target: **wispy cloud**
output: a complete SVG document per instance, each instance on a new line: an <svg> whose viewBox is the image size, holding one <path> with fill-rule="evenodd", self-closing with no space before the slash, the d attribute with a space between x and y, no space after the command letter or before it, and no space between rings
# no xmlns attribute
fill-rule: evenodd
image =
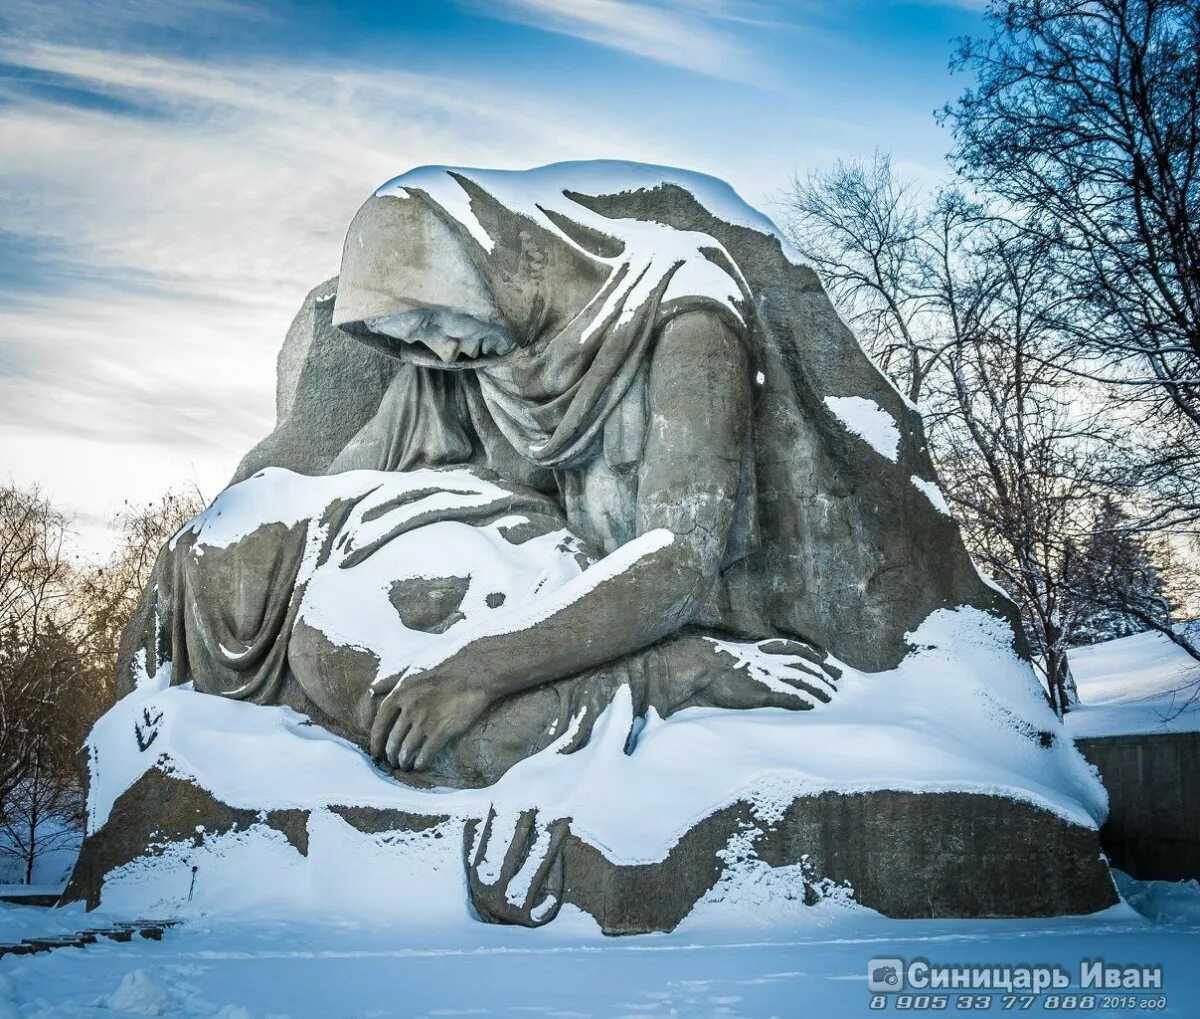
<svg viewBox="0 0 1200 1019"><path fill-rule="evenodd" d="M273 17L271 9L263 5L239 0L187 0L186 4L159 0L24 0L6 0L0 19L0 25L7 34L27 40L94 41L102 37L110 46L144 30L157 31L166 30L193 33L213 28L230 19L268 21Z"/></svg>
<svg viewBox="0 0 1200 1019"><path fill-rule="evenodd" d="M931 102L906 111L903 99L871 92L856 105L842 94L846 80L801 57L833 53L843 31L860 43L877 16L931 15L890 0L524 0L446 0L437 18L396 13L327 40L333 9L281 0L7 0L0 5L0 477L35 480L87 520L102 519L125 500L149 500L173 482L195 478L210 493L226 481L239 456L272 425L275 355L304 291L336 271L345 224L370 189L397 172L425 162L522 167L560 159L610 156L693 166L728 178L752 199L769 193L791 170L852 149L908 145ZM513 53L533 54L557 43L538 29L592 41L578 84L559 61L509 74ZM781 88L746 106L744 89L728 89L718 78L768 83L781 29L803 38ZM463 17L456 6L537 29L512 29L490 53L496 22ZM440 52L450 30L478 64ZM607 89L594 88L618 70L628 78ZM670 67L708 75L708 82L671 74ZM853 73L869 76L871 61L861 60ZM646 89L662 86L661 96L642 102ZM616 54L646 58L640 67ZM416 51L427 63L405 62Z"/></svg>
<svg viewBox="0 0 1200 1019"><path fill-rule="evenodd" d="M617 149L663 155L619 125L583 124L570 111L446 78L400 72L258 64L223 65L37 42L0 46L0 60L26 75L0 84L0 214L14 262L0 272L0 471L42 481L51 492L90 514L156 495L171 483L194 476L211 492L224 483L238 458L272 423L275 354L305 290L336 272L345 224L373 186L415 164L433 162L518 166L595 153L596 138ZM39 74L109 102L61 102L28 84Z"/></svg>
<svg viewBox="0 0 1200 1019"><path fill-rule="evenodd" d="M740 35L740 29L765 27L776 22L778 14L760 3L718 0L490 0L483 6L477 0L466 0L478 11L548 31L581 39L661 63L717 77L745 81L766 81L771 75Z"/></svg>

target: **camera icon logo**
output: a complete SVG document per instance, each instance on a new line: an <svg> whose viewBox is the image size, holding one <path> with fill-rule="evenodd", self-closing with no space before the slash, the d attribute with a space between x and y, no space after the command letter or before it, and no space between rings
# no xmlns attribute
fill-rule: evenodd
<svg viewBox="0 0 1200 1019"><path fill-rule="evenodd" d="M868 964L867 974L868 980L868 990L873 993L885 993L896 992L902 989L904 985L904 965L903 960L896 958L874 958Z"/></svg>

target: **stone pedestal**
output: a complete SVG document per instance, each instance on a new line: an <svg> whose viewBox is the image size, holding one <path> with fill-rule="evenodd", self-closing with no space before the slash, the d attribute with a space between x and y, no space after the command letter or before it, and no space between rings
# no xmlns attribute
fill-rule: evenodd
<svg viewBox="0 0 1200 1019"><path fill-rule="evenodd" d="M769 818L755 805L741 801L703 818L684 834L663 860L639 865L618 864L573 833L563 843L562 898L593 916L607 934L627 934L673 930L701 900L737 894L740 879L771 880L774 894L815 902L828 894L839 894L891 917L1013 917L1091 913L1118 901L1094 829L1072 824L1050 812L1019 800L968 793L916 793L881 790L861 793L828 793L798 798ZM281 809L259 812L231 807L196 785L153 768L118 798L105 825L88 839L63 900L98 905L110 874L142 858L150 862L180 848L197 852L229 833L286 841L299 859L309 857L311 810ZM353 859L357 840L378 845L396 833L395 872L411 881L410 835L445 841L446 858L461 854L463 819L333 803L326 809L345 822L346 853ZM325 875L326 884L336 896L336 875ZM448 913L462 908L462 900L445 904Z"/></svg>

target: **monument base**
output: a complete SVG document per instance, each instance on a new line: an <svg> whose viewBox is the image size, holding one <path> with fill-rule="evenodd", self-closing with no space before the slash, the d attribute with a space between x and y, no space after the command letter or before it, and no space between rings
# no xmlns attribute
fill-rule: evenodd
<svg viewBox="0 0 1200 1019"><path fill-rule="evenodd" d="M762 806L740 800L696 822L661 861L617 864L575 833L562 844L562 899L590 914L609 935L673 930L701 902L745 895L747 885L811 904L833 893L891 917L1014 917L1091 913L1118 901L1094 828L1072 824L1052 812L1006 797L959 792L925 793L879 791L801 796L765 817ZM89 836L63 899L96 907L102 901L148 908L187 898L193 864L199 865L196 906L237 907L232 894L247 908L294 907L338 914L394 903L400 920L409 909L418 917L442 888L444 909L454 914L467 910L462 818L414 814L400 809L331 804L323 810L282 809L257 811L231 806L196 784L152 767L117 799L103 828ZM276 880L260 883L253 872L266 854ZM240 892L226 882L226 870L245 879ZM418 903L410 895L416 884L426 893ZM332 858L342 859L344 867L328 867Z"/></svg>

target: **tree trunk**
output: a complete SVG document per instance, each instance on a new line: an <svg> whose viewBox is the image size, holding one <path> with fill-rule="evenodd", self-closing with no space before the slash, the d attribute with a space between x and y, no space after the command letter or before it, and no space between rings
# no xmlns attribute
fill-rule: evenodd
<svg viewBox="0 0 1200 1019"><path fill-rule="evenodd" d="M1062 654L1052 646L1047 646L1045 654L1047 691L1050 705L1057 717L1062 718L1066 711L1065 696L1062 679Z"/></svg>
<svg viewBox="0 0 1200 1019"><path fill-rule="evenodd" d="M39 749L35 750L32 774L32 781L28 819L28 837L25 849L25 885L32 885L33 871L37 855L37 831L39 819L40 785L40 772L41 754Z"/></svg>

